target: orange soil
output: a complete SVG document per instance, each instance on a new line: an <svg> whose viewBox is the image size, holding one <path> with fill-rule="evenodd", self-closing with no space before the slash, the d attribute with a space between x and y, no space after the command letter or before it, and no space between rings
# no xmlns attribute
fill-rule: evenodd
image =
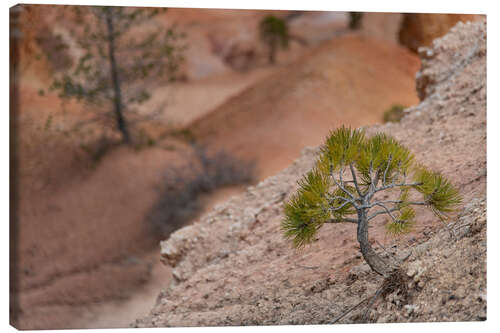
<svg viewBox="0 0 500 333"><path fill-rule="evenodd" d="M415 74L420 64L419 59L407 50L387 42L375 41L354 35L349 35L332 40L299 61L266 78L232 99L216 110L196 121L190 128L196 137L205 142L215 146L221 147L242 157L257 160L260 178L272 175L286 166L298 156L303 147L320 144L330 130L343 124L356 127L381 122L383 112L393 104L413 105L418 102L415 90Z"/></svg>

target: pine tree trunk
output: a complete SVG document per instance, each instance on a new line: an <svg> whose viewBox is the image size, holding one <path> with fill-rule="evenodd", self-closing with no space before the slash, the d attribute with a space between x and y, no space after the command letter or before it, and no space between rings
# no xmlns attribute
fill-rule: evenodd
<svg viewBox="0 0 500 333"><path fill-rule="evenodd" d="M273 39L272 39L269 45L269 53L268 57L269 63L273 65L275 64L276 52L277 47L276 44L277 44L275 40Z"/></svg>
<svg viewBox="0 0 500 333"><path fill-rule="evenodd" d="M271 65L274 65L275 63L275 51L274 47L271 47L270 50L268 57L268 60Z"/></svg>
<svg viewBox="0 0 500 333"><path fill-rule="evenodd" d="M113 20L111 11L112 9L108 8L106 12L106 19L108 34L108 45L110 66L112 82L114 94L114 100L113 98L114 105L115 117L118 129L122 134L123 140L125 144L130 144L130 136L128 131L128 127L125 119L123 115L122 101L121 94L121 88L118 74L118 70L115 58L114 41L114 31Z"/></svg>
<svg viewBox="0 0 500 333"><path fill-rule="evenodd" d="M384 260L374 251L369 242L368 237L368 222L365 209L361 209L358 213L358 219L359 219L357 231L357 239L360 245L361 251L365 260L372 269L379 274L387 278L397 267L393 263L389 263Z"/></svg>

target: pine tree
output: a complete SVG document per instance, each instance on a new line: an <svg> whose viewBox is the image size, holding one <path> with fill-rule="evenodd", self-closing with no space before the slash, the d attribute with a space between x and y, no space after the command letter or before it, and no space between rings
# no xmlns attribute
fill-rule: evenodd
<svg viewBox="0 0 500 333"><path fill-rule="evenodd" d="M141 119L137 111L137 106L149 99L151 88L161 80L167 82L175 79L180 62L183 60L182 51L184 46L178 43L183 36L172 28L158 27L152 24L154 17L165 9L148 8L95 6L71 6L77 24L70 32L81 55L73 68L55 77L51 90L57 90L61 98L74 99L94 105L106 111L99 113L99 119L105 123L109 123L120 132L124 143L131 144L130 123Z"/></svg>
<svg viewBox="0 0 500 333"><path fill-rule="evenodd" d="M361 12L349 12L349 29L353 30L357 30L361 28L362 19L363 17L363 13Z"/></svg>
<svg viewBox="0 0 500 333"><path fill-rule="evenodd" d="M386 278L398 269L397 264L383 259L372 248L368 239L368 228L370 221L380 215L385 215L388 219L386 226L387 232L397 235L411 231L415 224L416 212L413 206L426 206L440 219L444 219L460 205L462 199L456 188L440 173L431 171L416 163L414 157L410 151L391 137L382 133L366 138L364 131L342 127L330 133L321 149L320 156L316 162L315 167L299 181L299 189L284 206L285 217L281 225L285 237L292 240L294 247L301 247L311 242L324 223L353 223L357 225L357 238L364 259L373 270ZM415 199L415 194L421 198Z"/></svg>
<svg viewBox="0 0 500 333"><path fill-rule="evenodd" d="M288 27L286 21L271 15L265 17L261 20L259 28L260 32L260 38L263 43L265 43L269 50L268 58L270 64L274 64L278 48L287 49L290 37L289 36Z"/></svg>

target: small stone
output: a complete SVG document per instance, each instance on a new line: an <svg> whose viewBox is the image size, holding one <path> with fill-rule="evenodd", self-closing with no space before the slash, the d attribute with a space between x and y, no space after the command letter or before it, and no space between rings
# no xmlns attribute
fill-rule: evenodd
<svg viewBox="0 0 500 333"><path fill-rule="evenodd" d="M422 265L421 261L416 261L409 264L408 267L407 273L408 277L413 278L414 281L416 282L420 281L420 278L422 275L426 270Z"/></svg>
<svg viewBox="0 0 500 333"><path fill-rule="evenodd" d="M462 286L458 287L455 291L455 293L457 297L458 298L462 299L463 298L467 295L466 289Z"/></svg>
<svg viewBox="0 0 500 333"><path fill-rule="evenodd" d="M419 306L411 304L407 304L409 305L405 305L404 307L406 311L406 315L409 316L414 313L418 311L419 307Z"/></svg>
<svg viewBox="0 0 500 333"><path fill-rule="evenodd" d="M478 301L486 303L487 299L487 295L483 293L484 294L479 294L477 300L478 298Z"/></svg>

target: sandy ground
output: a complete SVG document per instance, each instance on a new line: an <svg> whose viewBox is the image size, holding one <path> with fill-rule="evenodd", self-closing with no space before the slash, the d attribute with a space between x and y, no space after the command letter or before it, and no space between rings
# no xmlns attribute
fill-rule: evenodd
<svg viewBox="0 0 500 333"><path fill-rule="evenodd" d="M83 312L80 319L70 325L75 328L87 328L91 329L104 328L128 327L131 318L136 318L146 316L156 303L159 291L166 289L172 280L171 268L165 266L159 260L159 251L156 249L144 255L141 259L152 263L151 272L148 281L136 289L131 297L125 300L109 301L93 307ZM201 199L204 207L194 219L195 220L232 196L240 193L245 189L240 186L226 188L221 188L214 193Z"/></svg>

